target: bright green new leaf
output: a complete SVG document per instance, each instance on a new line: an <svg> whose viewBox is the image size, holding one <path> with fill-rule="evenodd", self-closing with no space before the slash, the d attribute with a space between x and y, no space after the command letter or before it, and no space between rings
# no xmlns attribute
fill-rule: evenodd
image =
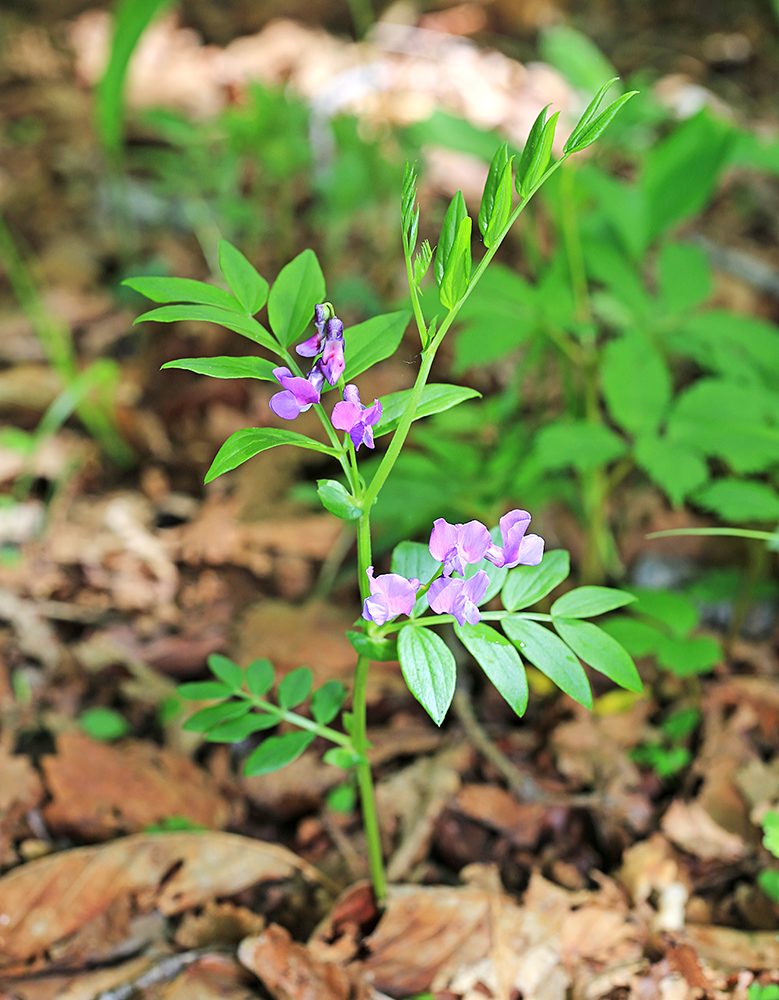
<svg viewBox="0 0 779 1000"><path fill-rule="evenodd" d="M264 327L255 319L211 305L167 305L147 312L136 318L135 323L150 321L165 322L193 321L214 323L238 333L276 353L279 353L278 345Z"/></svg>
<svg viewBox="0 0 779 1000"><path fill-rule="evenodd" d="M634 663L628 653L614 638L592 623L576 619L555 617L554 627L565 642L580 657L594 669L608 677L620 687L637 692L642 691L642 684Z"/></svg>
<svg viewBox="0 0 779 1000"><path fill-rule="evenodd" d="M374 317L364 322L348 328L345 332L345 341L344 354L346 365L344 377L347 382L353 381L356 377L376 363L385 359L394 353L401 341L411 316L409 311L403 310Z"/></svg>
<svg viewBox="0 0 779 1000"><path fill-rule="evenodd" d="M306 667L300 667L290 672L284 676L277 686L277 699L281 709L291 709L305 701L311 690L313 676L311 670Z"/></svg>
<svg viewBox="0 0 779 1000"><path fill-rule="evenodd" d="M256 314L268 300L269 285L240 251L222 238L218 244L218 253L220 270L235 296L249 316Z"/></svg>
<svg viewBox="0 0 779 1000"><path fill-rule="evenodd" d="M779 518L779 494L764 482L731 478L721 478L699 490L694 496L694 501L705 509L713 511L726 521L739 523L757 521L774 524Z"/></svg>
<svg viewBox="0 0 779 1000"><path fill-rule="evenodd" d="M568 592L555 601L551 608L551 615L575 618L587 618L599 615L631 603L636 600L633 594L612 588L597 586L582 586Z"/></svg>
<svg viewBox="0 0 779 1000"><path fill-rule="evenodd" d="M414 415L414 420L447 410L469 399L481 397L481 393L471 388L453 385L432 383L425 386L421 398ZM381 397L382 410L381 419L374 429L374 438L395 430L406 408L412 389L397 392Z"/></svg>
<svg viewBox="0 0 779 1000"><path fill-rule="evenodd" d="M311 698L311 711L314 719L321 725L326 725L333 721L342 707L347 696L347 689L339 680L331 680L326 682L314 692Z"/></svg>
<svg viewBox="0 0 779 1000"><path fill-rule="evenodd" d="M708 466L698 451L683 444L670 441L665 437L659 438L651 434L639 438L634 445L634 456L637 463L656 484L662 488L675 506L680 506L686 497L708 480L709 476Z"/></svg>
<svg viewBox="0 0 779 1000"><path fill-rule="evenodd" d="M391 662L398 660L397 643L394 638L374 639L361 632L347 631L346 635L357 653L371 660L382 662Z"/></svg>
<svg viewBox="0 0 779 1000"><path fill-rule="evenodd" d="M325 480L317 480L317 492L324 507L336 516L345 520L355 520L362 516L363 510L356 502L354 498L345 488L342 484L334 480Z"/></svg>
<svg viewBox="0 0 779 1000"><path fill-rule="evenodd" d="M316 734L306 731L296 731L277 736L272 736L262 742L248 757L244 766L244 774L248 776L259 776L277 771L291 763L300 756L315 739Z"/></svg>
<svg viewBox="0 0 779 1000"><path fill-rule="evenodd" d="M511 612L532 606L546 596L568 577L570 570L570 554L564 550L546 551L539 566L519 566L509 571L501 596L504 607Z"/></svg>
<svg viewBox="0 0 779 1000"><path fill-rule="evenodd" d="M562 691L587 708L592 708L592 694L586 674L580 662L563 641L538 622L517 616L504 619L501 623L505 632L520 651L522 655L558 686Z"/></svg>
<svg viewBox="0 0 779 1000"><path fill-rule="evenodd" d="M252 378L275 382L272 371L276 364L263 358L248 357L216 356L212 357L179 359L162 364L161 369L182 369L216 378L228 379L241 378Z"/></svg>
<svg viewBox="0 0 779 1000"><path fill-rule="evenodd" d="M448 257L444 273L440 285L439 296L441 303L445 308L453 309L464 295L468 287L471 271L471 238L472 220L467 215L462 221L458 230L452 250Z"/></svg>
<svg viewBox="0 0 779 1000"><path fill-rule="evenodd" d="M701 247L687 243L668 242L660 248L657 264L658 288L661 302L665 311L672 314L683 312L700 305L711 295L713 286L711 270L706 253Z"/></svg>
<svg viewBox="0 0 779 1000"><path fill-rule="evenodd" d="M126 718L120 713L110 708L102 706L96 706L82 712L77 719L78 726L88 735L98 741L106 742L126 736L130 731L130 726Z"/></svg>
<svg viewBox="0 0 779 1000"><path fill-rule="evenodd" d="M410 691L422 705L437 725L441 725L453 697L456 679L456 666L454 658L448 647L440 637L426 628L406 627L400 630L398 641L398 651L403 674Z"/></svg>
<svg viewBox="0 0 779 1000"><path fill-rule="evenodd" d="M312 249L306 249L286 265L279 274L270 291L268 299L268 317L271 328L282 347L287 347L302 336L308 325L313 319L315 305L325 300L325 281L317 258Z"/></svg>
<svg viewBox="0 0 779 1000"><path fill-rule="evenodd" d="M218 654L213 654L208 657L207 663L210 671L220 681L235 691L239 690L243 683L244 677L244 673L240 666L234 663L226 657Z"/></svg>
<svg viewBox="0 0 779 1000"><path fill-rule="evenodd" d="M178 695L188 700L204 700L219 699L223 700L231 697L235 689L232 685L226 685L218 681L200 681L184 683L178 686L176 690Z"/></svg>
<svg viewBox="0 0 779 1000"><path fill-rule="evenodd" d="M580 151L587 147L597 140L613 119L622 106L635 95L638 91L630 91L620 97L611 104L575 136L571 135L564 146L564 152L569 155Z"/></svg>
<svg viewBox="0 0 779 1000"><path fill-rule="evenodd" d="M231 701L207 707L197 712L183 723L182 727L185 731L205 733L230 720L238 718L248 713L251 707L248 701Z"/></svg>
<svg viewBox="0 0 779 1000"><path fill-rule="evenodd" d="M603 349L600 370L601 385L610 414L622 428L632 434L650 433L656 430L662 421L671 398L671 377L665 359L648 337L639 331L633 330L608 342Z"/></svg>
<svg viewBox="0 0 779 1000"><path fill-rule="evenodd" d="M625 442L614 432L600 423L593 423L583 420L563 421L562 420L546 425L535 437L535 453L542 469L561 469L572 466L581 473L607 464L624 454L627 449Z"/></svg>
<svg viewBox="0 0 779 1000"><path fill-rule="evenodd" d="M452 199L446 213L436 251L434 270L436 281L440 288L450 258L462 224L467 216L467 212L462 192L458 191Z"/></svg>
<svg viewBox="0 0 779 1000"><path fill-rule="evenodd" d="M457 636L517 715L522 716L527 708L528 696L528 684L525 670L520 657L512 643L494 629L481 622L475 625L466 624L462 626L455 624L454 628Z"/></svg>
<svg viewBox="0 0 779 1000"><path fill-rule="evenodd" d="M513 207L512 158L505 166L498 183L493 208L484 237L484 243L487 248L492 247L507 224Z"/></svg>
<svg viewBox="0 0 779 1000"><path fill-rule="evenodd" d="M338 454L335 449L307 437L285 429L269 428L244 428L231 435L219 450L203 481L207 483L223 473L230 471L261 452L275 446L289 444L320 452L334 457Z"/></svg>
<svg viewBox="0 0 779 1000"><path fill-rule="evenodd" d="M228 721L209 730L205 735L206 742L240 742L254 734L277 726L281 720L281 715L270 712L254 712Z"/></svg>
<svg viewBox="0 0 779 1000"><path fill-rule="evenodd" d="M183 278L150 276L125 279L122 283L155 302L160 303L188 303L210 305L233 312L242 313L241 303L231 294L222 288L196 280Z"/></svg>
<svg viewBox="0 0 779 1000"><path fill-rule="evenodd" d="M263 697L271 688L275 680L275 673L272 664L266 659L256 659L247 666L245 674L246 683L249 691L256 697Z"/></svg>

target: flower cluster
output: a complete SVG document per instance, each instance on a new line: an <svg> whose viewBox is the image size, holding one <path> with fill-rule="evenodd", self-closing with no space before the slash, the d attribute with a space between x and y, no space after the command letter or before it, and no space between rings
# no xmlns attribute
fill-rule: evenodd
<svg viewBox="0 0 779 1000"><path fill-rule="evenodd" d="M429 584L428 598L431 609L437 614L452 614L460 625L477 623L480 619L479 605L484 601L490 579L486 571L480 570L468 579L464 579L467 566L478 563L485 558L499 568L510 568L520 565L538 565L543 558L544 542L538 535L526 534L531 518L526 510L513 510L499 520L502 547L494 543L486 526L478 521L452 525L442 518L435 520L429 543L430 555L441 564L441 574ZM411 615L420 585L417 579L408 580L399 574L390 573L374 578L372 566L368 572L370 596L364 600L363 618L381 625L400 614Z"/></svg>
<svg viewBox="0 0 779 1000"><path fill-rule="evenodd" d="M358 388L353 384L347 384L343 392L343 400L337 403L333 409L331 417L331 421L334 427L349 433L355 449L359 449L360 445L364 443L368 448L374 448L373 427L380 420L382 412L382 404L375 398L373 405L365 408L361 403Z"/></svg>
<svg viewBox="0 0 779 1000"><path fill-rule="evenodd" d="M292 420L315 404L320 402L322 388L326 379L330 385L335 386L345 370L344 347L344 329L342 321L335 316L329 304L319 304L315 306L314 323L316 332L312 337L296 347L297 353L304 357L316 357L321 354L305 378L293 375L289 368L283 366L273 369L273 374L284 390L272 396L269 404L272 411L284 419Z"/></svg>

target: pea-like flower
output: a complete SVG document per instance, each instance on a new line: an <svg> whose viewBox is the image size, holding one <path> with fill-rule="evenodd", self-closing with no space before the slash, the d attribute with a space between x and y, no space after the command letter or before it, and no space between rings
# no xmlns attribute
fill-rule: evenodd
<svg viewBox="0 0 779 1000"><path fill-rule="evenodd" d="M343 392L343 400L337 403L333 409L331 417L331 422L335 428L348 432L356 450L364 443L368 448L374 448L373 426L377 424L381 418L382 408L381 403L375 399L373 405L369 407L364 407L361 402L357 386L353 384L347 384Z"/></svg>
<svg viewBox="0 0 779 1000"><path fill-rule="evenodd" d="M330 385L335 386L345 369L344 348L344 327L342 321L335 316L327 321L325 328L325 336L322 356L321 358L322 370Z"/></svg>
<svg viewBox="0 0 779 1000"><path fill-rule="evenodd" d="M314 324L317 332L308 339L296 347L296 351L299 355L307 357L315 357L321 353L324 346L325 332L325 325L330 311L328 306L324 304L316 304L314 314Z"/></svg>
<svg viewBox="0 0 779 1000"><path fill-rule="evenodd" d="M429 549L433 558L443 563L443 577L450 577L453 572L464 574L465 566L482 560L491 545L491 539L488 530L481 522L473 520L464 524L452 525L442 518L435 520L429 543Z"/></svg>
<svg viewBox="0 0 779 1000"><path fill-rule="evenodd" d="M273 375L282 386L284 391L276 393L269 401L270 408L277 416L288 420L295 419L301 412L305 412L315 403L320 401L321 389L324 383L324 376L318 361L305 378L293 375L289 368L282 366L273 369Z"/></svg>
<svg viewBox="0 0 779 1000"><path fill-rule="evenodd" d="M383 574L374 578L372 565L366 570L370 588L370 596L364 600L362 617L381 626L400 614L411 615L416 599L416 592L420 586L420 582L417 578L408 579L396 573Z"/></svg>
<svg viewBox="0 0 779 1000"><path fill-rule="evenodd" d="M428 598L431 609L437 614L449 613L454 615L460 625L479 623L481 616L478 606L484 599L490 579L484 570L480 570L467 581L457 577L440 577L431 584L428 593Z"/></svg>
<svg viewBox="0 0 779 1000"><path fill-rule="evenodd" d="M537 566L542 560L544 549L544 540L536 534L527 535L526 532L531 520L531 515L526 511L517 509L509 512L500 518L499 526L503 542L503 548L492 543L486 552L486 558L498 567L512 568L518 565Z"/></svg>

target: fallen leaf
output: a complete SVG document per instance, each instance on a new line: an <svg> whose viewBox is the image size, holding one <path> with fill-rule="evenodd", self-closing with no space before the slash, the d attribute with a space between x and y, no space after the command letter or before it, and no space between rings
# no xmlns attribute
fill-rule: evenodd
<svg viewBox="0 0 779 1000"><path fill-rule="evenodd" d="M224 826L229 818L228 804L213 786L207 774L187 757L144 741L130 739L114 744L100 743L79 732L69 732L57 737L57 754L42 758L42 768L51 799L44 809L44 819L54 833L77 833L87 839L105 839L119 832L137 832L152 824L173 816L183 816L196 825L217 828Z"/></svg>
<svg viewBox="0 0 779 1000"><path fill-rule="evenodd" d="M105 920L108 911L132 907L135 913L156 910L165 915L177 914L212 899L232 896L258 883L287 879L299 872L310 881L323 881L321 873L283 847L232 834L211 831L199 833L142 834L119 839L104 845L72 849L22 865L0 878L0 970L7 975L31 971L45 964L46 953L56 947L60 964L74 964L86 958L69 939L97 921Z"/></svg>
<svg viewBox="0 0 779 1000"><path fill-rule="evenodd" d="M738 835L727 831L717 824L698 802L686 803L675 799L662 818L661 825L663 832L670 840L689 853L704 860L734 861L744 856L746 850L743 838Z"/></svg>
<svg viewBox="0 0 779 1000"><path fill-rule="evenodd" d="M303 944L293 942L287 930L272 923L259 935L245 939L238 948L238 960L258 977L276 1000L348 1000L351 994L351 983L346 971L338 965L316 959Z"/></svg>

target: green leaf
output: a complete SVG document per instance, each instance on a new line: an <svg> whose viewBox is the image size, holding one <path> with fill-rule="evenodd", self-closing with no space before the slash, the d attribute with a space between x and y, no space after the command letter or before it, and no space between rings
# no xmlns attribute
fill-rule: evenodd
<svg viewBox="0 0 779 1000"><path fill-rule="evenodd" d="M709 202L720 173L727 164L735 132L734 126L704 110L677 126L668 137L650 147L647 153L639 186L648 205L649 240L694 215Z"/></svg>
<svg viewBox="0 0 779 1000"><path fill-rule="evenodd" d="M481 622L475 625L463 625L455 624L454 629L459 639L481 667L500 693L517 715L522 716L527 708L528 696L528 685L525 670L520 657L515 648L507 639L494 629Z"/></svg>
<svg viewBox="0 0 779 1000"><path fill-rule="evenodd" d="M681 638L664 636L658 643L655 653L658 663L678 677L688 677L707 672L722 661L723 655L721 645L711 637L696 636Z"/></svg>
<svg viewBox="0 0 779 1000"><path fill-rule="evenodd" d="M121 283L157 303L191 303L209 305L235 312L241 312L241 303L230 293L219 287L196 280L176 277L151 277L135 277L126 279Z"/></svg>
<svg viewBox="0 0 779 1000"><path fill-rule="evenodd" d="M701 247L686 243L668 242L661 247L658 258L657 266L659 293L663 308L670 314L680 313L698 306L712 294L712 277L707 255Z"/></svg>
<svg viewBox="0 0 779 1000"><path fill-rule="evenodd" d="M686 445L649 435L638 439L634 446L634 456L637 463L655 483L663 489L673 504L678 507L688 495L706 482L709 477L708 467L700 453Z"/></svg>
<svg viewBox="0 0 779 1000"><path fill-rule="evenodd" d="M461 386L431 383L425 386L421 398L414 415L414 420L447 410L469 399L481 397L481 393L473 389ZM378 437L396 429L405 410L413 389L404 390L381 397L382 411L381 419L374 429L374 437Z"/></svg>
<svg viewBox="0 0 779 1000"><path fill-rule="evenodd" d="M147 321L168 322L193 321L214 323L238 333L274 352L279 354L278 345L264 327L253 318L210 305L169 305L157 308L141 315L133 322L137 323Z"/></svg>
<svg viewBox="0 0 779 1000"><path fill-rule="evenodd" d="M176 690L178 695L189 700L203 700L218 699L222 700L231 697L235 689L218 681L202 681L200 682L194 682L184 683L178 686Z"/></svg>
<svg viewBox="0 0 779 1000"><path fill-rule="evenodd" d="M547 105L538 115L531 129L518 163L515 179L515 186L518 194L525 198L530 195L548 166L557 120L559 116L559 111L546 120Z"/></svg>
<svg viewBox="0 0 779 1000"><path fill-rule="evenodd" d="M326 725L333 721L342 707L347 697L346 687L339 680L330 680L314 691L311 700L311 710L314 720L321 725Z"/></svg>
<svg viewBox="0 0 779 1000"><path fill-rule="evenodd" d="M779 517L779 496L776 491L763 482L726 478L716 481L698 491L691 499L705 509L713 511L726 521L737 522L757 521L774 523Z"/></svg>
<svg viewBox="0 0 779 1000"><path fill-rule="evenodd" d="M275 679L275 673L272 664L266 659L255 659L246 667L245 678L248 689L253 696L261 698L269 691L273 684Z"/></svg>
<svg viewBox="0 0 779 1000"><path fill-rule="evenodd" d="M604 622L600 627L615 639L631 656L640 657L654 654L665 637L662 631L644 620L625 615L619 615L611 618Z"/></svg>
<svg viewBox="0 0 779 1000"><path fill-rule="evenodd" d="M231 701L207 707L197 712L183 723L182 729L186 731L205 733L214 728L230 720L238 718L248 713L251 707L248 701Z"/></svg>
<svg viewBox="0 0 779 1000"><path fill-rule="evenodd" d="M570 570L570 554L564 550L545 551L541 563L537 566L518 566L509 572L501 597L504 607L511 612L532 606L545 597L569 576Z"/></svg>
<svg viewBox="0 0 779 1000"><path fill-rule="evenodd" d="M566 593L553 603L550 613L554 616L578 618L586 618L599 615L631 603L636 600L633 594L616 589L598 586L582 586Z"/></svg>
<svg viewBox="0 0 779 1000"><path fill-rule="evenodd" d="M478 217L478 225L483 237L486 232L494 212L498 189L503 177L506 167L510 161L507 142L504 142L496 151L491 161L482 195Z"/></svg>
<svg viewBox="0 0 779 1000"><path fill-rule="evenodd" d="M600 379L603 392L610 414L622 428L632 434L650 433L656 430L662 421L671 398L671 376L664 358L649 338L639 331L634 330L606 343L601 355Z"/></svg>
<svg viewBox="0 0 779 1000"><path fill-rule="evenodd" d="M305 667L300 667L290 672L284 676L277 686L277 700L281 709L291 709L301 704L308 697L311 690L313 676L311 670Z"/></svg>
<svg viewBox="0 0 779 1000"><path fill-rule="evenodd" d="M346 365L344 377L347 382L352 381L370 367L392 355L399 345L412 315L409 311L404 310L374 317L362 323L351 327L346 331L344 353Z"/></svg>
<svg viewBox="0 0 779 1000"><path fill-rule="evenodd" d="M630 611L655 619L660 622L678 638L685 638L697 625L700 617L696 606L689 596L676 591L641 588L631 588L631 591L637 599L637 603L631 607Z"/></svg>
<svg viewBox="0 0 779 1000"><path fill-rule="evenodd" d="M283 429L269 428L244 428L232 434L219 450L204 480L206 484L223 473L230 471L261 452L275 446L289 444L323 453L334 457L338 454L335 449L298 433Z"/></svg>
<svg viewBox="0 0 779 1000"><path fill-rule="evenodd" d="M539 42L540 57L545 62L555 67L573 87L586 93L602 86L604 80L609 80L608 87L618 80L613 66L588 36L565 24L556 24L541 31ZM596 106L600 99L600 95L596 100Z"/></svg>
<svg viewBox="0 0 779 1000"><path fill-rule="evenodd" d="M276 364L263 358L253 357L241 357L220 356L214 357L181 359L168 362L162 365L160 369L182 369L216 378L230 379L237 378L254 378L274 382L273 370Z"/></svg>
<svg viewBox="0 0 779 1000"><path fill-rule="evenodd" d="M634 663L624 648L613 638L593 623L570 618L554 618L554 626L562 638L577 655L594 669L608 677L619 686L628 690L638 692L642 692L642 684Z"/></svg>
<svg viewBox="0 0 779 1000"><path fill-rule="evenodd" d="M242 686L244 678L244 673L241 667L222 655L217 654L213 654L208 657L207 662L210 671L219 680L234 691L240 690Z"/></svg>
<svg viewBox="0 0 779 1000"><path fill-rule="evenodd" d="M325 752L322 759L324 763L347 770L351 768L359 761L359 757L351 750L345 747L336 746L331 748Z"/></svg>
<svg viewBox="0 0 779 1000"><path fill-rule="evenodd" d="M471 238L472 220L467 216L462 221L450 254L447 260L445 271L441 281L439 299L444 308L453 309L465 293L468 287L471 271Z"/></svg>
<svg viewBox="0 0 779 1000"><path fill-rule="evenodd" d="M271 288L268 300L268 317L271 328L282 347L287 347L301 336L313 317L315 305L325 300L325 283L321 268L313 250L307 248L284 267Z"/></svg>
<svg viewBox="0 0 779 1000"><path fill-rule="evenodd" d="M422 705L437 725L441 725L453 697L456 679L456 666L454 658L448 647L440 637L426 628L405 627L400 630L398 641L398 649L402 672L411 693Z"/></svg>
<svg viewBox="0 0 779 1000"><path fill-rule="evenodd" d="M579 126L573 131L579 135L569 137L564 147L564 153L569 155L580 151L596 141L611 122L622 106L635 95L638 91L630 91L617 99L580 131Z"/></svg>
<svg viewBox="0 0 779 1000"><path fill-rule="evenodd" d="M277 736L272 736L262 742L248 757L244 766L244 775L249 776L257 776L271 773L281 769L291 763L301 755L314 740L316 734L306 731L296 731Z"/></svg>
<svg viewBox="0 0 779 1000"><path fill-rule="evenodd" d="M507 224L513 207L512 158L505 166L498 184L494 206L484 237L484 243L487 248L492 247Z"/></svg>
<svg viewBox="0 0 779 1000"><path fill-rule="evenodd" d="M253 316L264 306L268 298L269 285L240 251L222 238L218 244L219 267L233 293L248 315Z"/></svg>
<svg viewBox="0 0 779 1000"><path fill-rule="evenodd" d="M467 217L467 212L462 191L458 191L452 199L446 213L437 247L434 268L435 279L440 289L454 246L458 237L462 224Z"/></svg>
<svg viewBox="0 0 779 1000"><path fill-rule="evenodd" d="M364 512L352 496L339 481L322 479L317 481L317 492L321 502L325 508L339 518L346 520L355 520L360 518Z"/></svg>
<svg viewBox="0 0 779 1000"><path fill-rule="evenodd" d="M370 637L361 632L347 631L346 635L357 653L372 660L382 662L389 662L398 660L397 642L394 638L376 639Z"/></svg>
<svg viewBox="0 0 779 1000"><path fill-rule="evenodd" d="M205 735L205 740L209 742L239 742L258 732L273 728L278 725L281 720L281 715L272 712L255 712L241 716L236 719L230 720L208 731Z"/></svg>
<svg viewBox="0 0 779 1000"><path fill-rule="evenodd" d="M585 671L578 659L561 640L545 627L536 622L517 616L503 619L502 624L504 630L509 637L518 647L522 654L563 691L575 700L588 708L592 708L592 695Z"/></svg>
<svg viewBox="0 0 779 1000"><path fill-rule="evenodd" d="M126 736L130 730L129 721L120 713L107 707L97 706L82 712L77 718L78 725L87 735L98 741L106 742Z"/></svg>
<svg viewBox="0 0 779 1000"><path fill-rule="evenodd" d="M623 455L627 449L624 441L614 432L600 423L592 423L585 420L551 422L540 430L534 439L535 453L542 469L548 470L565 468L571 466L581 473L608 464Z"/></svg>

